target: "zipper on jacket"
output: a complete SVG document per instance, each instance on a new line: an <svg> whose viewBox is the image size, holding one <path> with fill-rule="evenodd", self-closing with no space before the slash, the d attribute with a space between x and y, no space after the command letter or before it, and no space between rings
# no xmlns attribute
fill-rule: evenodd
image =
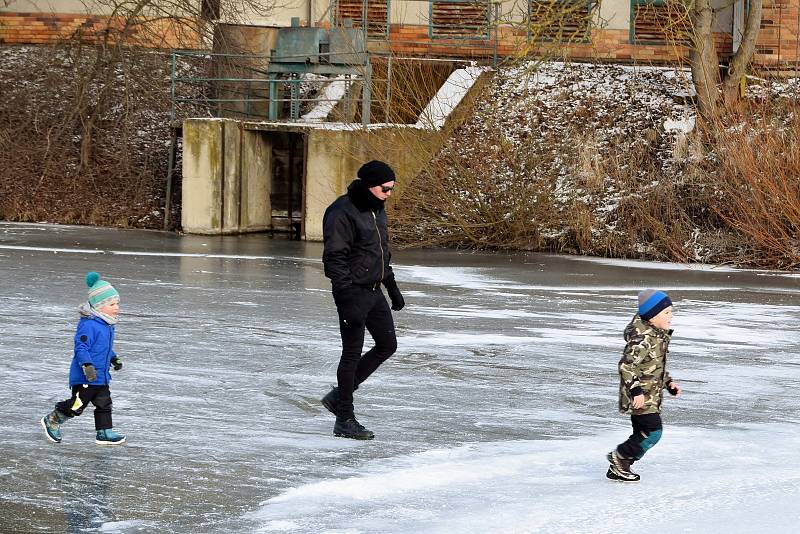
<svg viewBox="0 0 800 534"><path fill-rule="evenodd" d="M377 223L377 219L376 214L373 210L372 213L376 230L379 239L379 243L381 254L381 275L378 283L382 282L384 275L384 264L385 264L382 244L382 240L379 229Z"/></svg>
<svg viewBox="0 0 800 534"><path fill-rule="evenodd" d="M110 385L111 376L110 373L110 369L111 365L110 361L111 357L110 356L112 352L113 348L114 334L113 328L108 324L109 338L109 344L108 351L106 355L106 385Z"/></svg>

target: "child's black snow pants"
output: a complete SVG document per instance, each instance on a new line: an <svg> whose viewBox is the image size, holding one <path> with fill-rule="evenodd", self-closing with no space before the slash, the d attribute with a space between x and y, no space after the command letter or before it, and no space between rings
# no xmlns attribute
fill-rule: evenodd
<svg viewBox="0 0 800 534"><path fill-rule="evenodd" d="M663 427L661 417L657 412L652 414L632 415L631 418L633 432L629 438L617 447L617 453L626 458L634 460L638 460L642 458L646 451L653 447L661 438Z"/></svg>
<svg viewBox="0 0 800 534"><path fill-rule="evenodd" d="M59 402L55 405L55 409L67 416L69 418L81 415L88 404L91 403L95 406L94 414L95 424L95 430L112 429L112 401L109 386L76 385L72 389L72 395L69 399Z"/></svg>

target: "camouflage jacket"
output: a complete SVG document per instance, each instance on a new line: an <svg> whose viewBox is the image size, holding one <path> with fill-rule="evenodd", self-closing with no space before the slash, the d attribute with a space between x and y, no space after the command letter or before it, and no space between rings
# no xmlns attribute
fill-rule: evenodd
<svg viewBox="0 0 800 534"><path fill-rule="evenodd" d="M619 363L620 384L619 391L619 412L636 415L660 413L664 390L672 379L666 369L666 362L672 330L662 330L641 319L637 314L624 330L626 345ZM640 393L644 395L645 401L643 408L633 410L632 405L632 398Z"/></svg>

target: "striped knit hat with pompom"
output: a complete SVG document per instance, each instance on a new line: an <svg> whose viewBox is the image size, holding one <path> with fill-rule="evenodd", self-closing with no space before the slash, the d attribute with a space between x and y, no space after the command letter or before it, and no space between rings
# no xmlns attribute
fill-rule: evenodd
<svg viewBox="0 0 800 534"><path fill-rule="evenodd" d="M85 278L86 283L89 288L88 302L93 309L98 309L110 304L115 300L118 302L120 297L118 291L108 282L101 279L101 275L96 272L88 272Z"/></svg>

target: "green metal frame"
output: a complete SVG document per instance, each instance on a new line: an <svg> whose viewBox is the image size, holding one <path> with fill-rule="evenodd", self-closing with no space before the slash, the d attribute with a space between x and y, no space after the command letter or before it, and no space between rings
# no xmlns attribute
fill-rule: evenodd
<svg viewBox="0 0 800 534"><path fill-rule="evenodd" d="M267 86L269 80L265 78L246 78L222 77L218 78L196 77L178 77L177 72L177 59L182 56L203 58L208 57L215 57L244 58L253 59L261 56L242 54L223 54L185 50L177 50L172 52L171 79L170 93L171 99L171 122L176 120L176 104L199 102L194 98L184 98L177 95L176 84L183 82L187 83L210 82L235 82L239 83L246 82L249 88L254 84L262 84ZM250 115L250 104L258 102L265 102L269 99L261 98L249 98L249 92L247 98L206 98L204 102L220 104L234 102L245 103L247 107L246 115Z"/></svg>

